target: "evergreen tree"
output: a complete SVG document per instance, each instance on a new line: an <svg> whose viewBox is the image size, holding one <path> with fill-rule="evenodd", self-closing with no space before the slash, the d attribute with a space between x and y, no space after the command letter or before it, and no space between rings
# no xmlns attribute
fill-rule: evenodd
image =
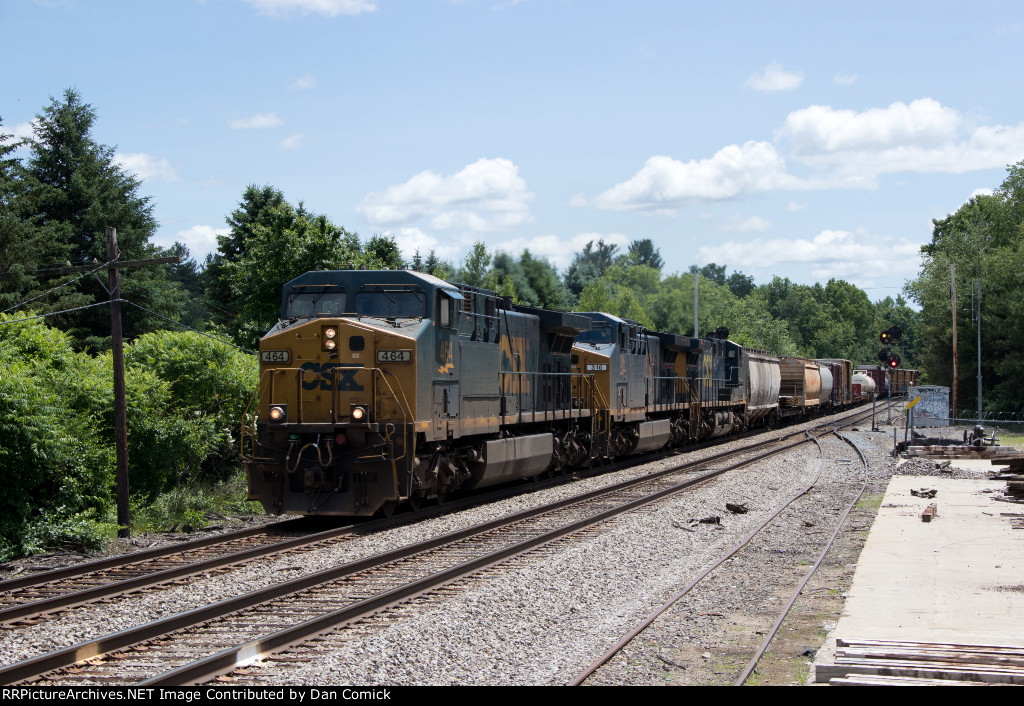
<svg viewBox="0 0 1024 706"><path fill-rule="evenodd" d="M46 230L74 265L107 261L105 228L115 227L122 260L162 257L169 252L149 243L156 226L149 197L139 195L141 182L115 162L113 148L95 143L90 134L97 114L73 89L67 89L60 100L55 99L36 117L30 157L25 176L28 193L23 197L26 211L32 214L31 223ZM168 281L166 269L159 267L141 267L122 270L121 297L168 317L174 317L186 299L180 289ZM109 337L109 313L102 307L82 311L62 317L61 326L73 330L81 344L91 347L102 346ZM162 321L130 307L124 309L124 332L127 339L146 331L164 328ZM106 299L108 295L94 278L82 278L77 286L86 303Z"/></svg>

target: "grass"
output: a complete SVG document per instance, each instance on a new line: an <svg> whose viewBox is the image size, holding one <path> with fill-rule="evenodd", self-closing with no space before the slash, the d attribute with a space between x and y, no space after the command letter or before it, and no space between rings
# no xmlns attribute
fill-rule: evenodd
<svg viewBox="0 0 1024 706"><path fill-rule="evenodd" d="M131 510L133 533L169 531L194 532L208 527L211 519L238 514L260 514L264 511L259 503L248 501L244 471L240 470L226 481L212 482L195 482L171 490L158 496L150 502L145 502L138 498L133 498Z"/></svg>
<svg viewBox="0 0 1024 706"><path fill-rule="evenodd" d="M856 509L876 511L880 508L885 495L878 493L864 494L857 503Z"/></svg>
<svg viewBox="0 0 1024 706"><path fill-rule="evenodd" d="M997 431L996 435L1000 445L1003 446L1011 446L1019 449L1024 448L1024 433L1001 433Z"/></svg>

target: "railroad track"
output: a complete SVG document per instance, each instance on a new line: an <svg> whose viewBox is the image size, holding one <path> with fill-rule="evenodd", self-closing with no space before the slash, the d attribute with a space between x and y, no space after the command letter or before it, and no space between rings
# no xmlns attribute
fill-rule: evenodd
<svg viewBox="0 0 1024 706"><path fill-rule="evenodd" d="M0 683L42 679L64 683L114 683L183 684L206 680L258 655L303 642L316 635L411 598L635 508L653 502L732 469L723 468L694 479L680 480L679 476L694 472L694 466L714 464L743 453L742 449L667 470L572 499L374 557L310 575L203 608L84 643L0 669ZM780 439L756 445L777 447L754 457L781 452L787 445ZM162 676L155 665L178 667ZM579 510L583 502L591 503L586 510ZM327 611L324 606L344 606Z"/></svg>
<svg viewBox="0 0 1024 706"><path fill-rule="evenodd" d="M390 519L316 532L307 529L304 520L291 520L168 546L121 555L0 581L0 630L35 624L65 610L96 602L113 600L130 593L161 588L185 580L289 552L302 552L331 543L346 541L358 535L439 514L438 508L424 508L416 512ZM443 510L449 512L564 483L572 479L559 476L529 487L505 488L449 503ZM681 450L639 459L631 458L603 468L575 473L572 477L587 477L596 473L604 473L708 447L705 443Z"/></svg>
<svg viewBox="0 0 1024 706"><path fill-rule="evenodd" d="M569 680L568 685L614 683L615 677L603 678L601 669L631 646L641 642L658 643L658 638L646 639L646 630L671 611L684 616L688 609L682 605L694 589L717 579L716 573L727 561L741 559L744 551L763 552L763 547L752 547L752 542L760 536L770 532L774 523L780 522L782 514L802 515L801 505L816 502L807 499L818 483L827 461L826 455L821 443L815 440L820 452L820 464L813 480L802 490L771 511L766 519L750 533L708 565L667 601L640 621L584 669ZM765 636L744 667L737 672L733 683L738 686L744 684L751 676L804 588L824 559L854 506L860 499L867 485L867 461L859 446L836 431L835 436L854 450L863 469L863 480L850 496L844 510L837 513L833 530L822 545L815 561L808 566L802 580L797 581L789 599L774 616L774 623L762 630ZM732 597L738 602L744 602L742 586L733 590L741 595ZM722 578L719 582L743 584L734 578ZM636 662L640 659L633 650L626 659Z"/></svg>

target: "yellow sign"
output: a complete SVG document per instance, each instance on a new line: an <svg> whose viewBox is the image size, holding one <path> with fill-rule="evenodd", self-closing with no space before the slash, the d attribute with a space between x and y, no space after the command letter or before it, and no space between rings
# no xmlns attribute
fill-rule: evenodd
<svg viewBox="0 0 1024 706"><path fill-rule="evenodd" d="M919 396L912 401L907 404L906 409L910 409L911 408L923 399Z"/></svg>

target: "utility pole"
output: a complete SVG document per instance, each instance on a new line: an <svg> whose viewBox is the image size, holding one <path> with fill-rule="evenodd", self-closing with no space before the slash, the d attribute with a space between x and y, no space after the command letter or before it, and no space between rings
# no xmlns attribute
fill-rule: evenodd
<svg viewBox="0 0 1024 706"><path fill-rule="evenodd" d="M119 538L128 538L130 534L129 489L127 450L127 417L123 342L121 316L120 287L119 268L111 267L108 272L109 286L114 388L114 415L116 462L116 491ZM108 263L114 261L119 257L115 228L106 227Z"/></svg>
<svg viewBox="0 0 1024 706"><path fill-rule="evenodd" d="M113 356L115 447L116 455L116 495L119 538L128 538L130 534L129 488L127 448L127 421L125 380L119 269L124 267L178 264L182 260L176 256L117 262L119 252L115 228L106 227L107 261L105 265L90 264L37 270L34 274L52 276L108 269L108 292L110 305L112 350Z"/></svg>
<svg viewBox="0 0 1024 706"><path fill-rule="evenodd" d="M693 338L699 338L698 325L698 293L699 273L694 273L694 329Z"/></svg>
<svg viewBox="0 0 1024 706"><path fill-rule="evenodd" d="M951 288L952 310L952 335L953 357L952 403L952 418L955 420L958 416L958 363L957 340L957 305L955 271L955 263L951 263Z"/></svg>
<svg viewBox="0 0 1024 706"><path fill-rule="evenodd" d="M977 376L977 401L978 419L982 420L982 379L981 356L981 282L980 277L977 280Z"/></svg>

